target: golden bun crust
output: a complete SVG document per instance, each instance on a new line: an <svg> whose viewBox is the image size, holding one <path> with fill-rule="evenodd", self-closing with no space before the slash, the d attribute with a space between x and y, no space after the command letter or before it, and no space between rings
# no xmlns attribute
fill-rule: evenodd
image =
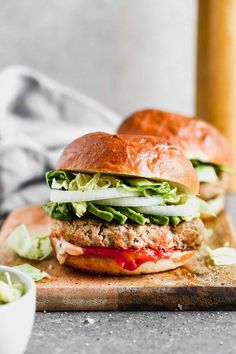
<svg viewBox="0 0 236 354"><path fill-rule="evenodd" d="M112 259L106 257L90 256L74 256L68 255L65 260L64 264L87 272L99 274L124 275L134 275L155 273L169 270L174 269L181 266L185 263L194 255L195 251L185 251L181 252L179 251L175 251L170 259L166 260L165 259L161 260L156 263L151 262L147 262L143 264L133 271L129 271L124 269L120 266Z"/></svg>
<svg viewBox="0 0 236 354"><path fill-rule="evenodd" d="M166 140L150 136L128 135L113 135L101 132L95 132L83 136L75 140L66 147L59 161L57 168L59 170L65 170L77 172L86 172L91 173L98 172L106 174L114 174L165 180L181 185L197 194L199 189L199 184L197 176L191 164L182 152L180 148L169 143Z"/></svg>
<svg viewBox="0 0 236 354"><path fill-rule="evenodd" d="M190 118L177 114L162 111L154 109L146 109L135 113L128 117L121 125L118 130L118 134L137 134L158 136L170 140L172 143L180 145L186 155L190 159L195 159L207 162L224 165L229 165L231 162L231 152L229 144L225 138L215 127L203 120L195 117Z"/></svg>

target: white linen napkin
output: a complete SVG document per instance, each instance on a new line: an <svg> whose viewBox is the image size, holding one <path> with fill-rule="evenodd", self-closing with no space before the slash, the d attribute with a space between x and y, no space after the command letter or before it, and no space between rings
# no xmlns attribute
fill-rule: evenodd
<svg viewBox="0 0 236 354"><path fill-rule="evenodd" d="M33 69L22 67L10 67L0 73L0 220L15 208L31 203L39 203L48 199L48 190L44 178L45 171L54 168L64 147L74 139L84 134L94 131L114 132L120 122L120 116L91 98L53 81Z"/></svg>

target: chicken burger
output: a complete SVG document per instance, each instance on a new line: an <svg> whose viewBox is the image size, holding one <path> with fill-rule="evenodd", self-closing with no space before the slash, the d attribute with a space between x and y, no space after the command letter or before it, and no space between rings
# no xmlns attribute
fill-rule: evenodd
<svg viewBox="0 0 236 354"><path fill-rule="evenodd" d="M207 207L197 196L199 185L197 175L192 165L178 147L156 137L132 135L112 135L100 132L96 132L82 136L67 146L62 155L56 170L47 172L46 178L50 191L50 202L41 206L51 216L53 220L50 238L57 258L59 262L87 272L114 274L122 274L131 275L145 273L151 273L169 270L181 266L191 258L200 245L204 230L203 224L199 217L202 208Z"/></svg>
<svg viewBox="0 0 236 354"><path fill-rule="evenodd" d="M231 162L231 154L229 144L223 135L215 128L204 120L197 118L188 118L181 115L161 111L154 109L147 109L135 113L126 119L118 129L118 133L125 134L132 134L151 135L168 139L171 142L180 146L185 154L191 161L197 173L200 183L200 188L199 192L201 198L209 203L213 214L219 213L224 207L225 192L228 184L228 173L234 172L229 166Z"/></svg>

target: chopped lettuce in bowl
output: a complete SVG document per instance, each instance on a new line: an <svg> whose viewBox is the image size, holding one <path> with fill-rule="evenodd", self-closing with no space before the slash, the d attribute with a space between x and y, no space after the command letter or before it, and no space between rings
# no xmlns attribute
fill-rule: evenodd
<svg viewBox="0 0 236 354"><path fill-rule="evenodd" d="M34 320L36 305L36 287L34 281L28 276L22 272L12 267L4 266L0 265L0 329L1 327L0 336L0 354L15 354L24 353L28 341L30 336Z"/></svg>
<svg viewBox="0 0 236 354"><path fill-rule="evenodd" d="M6 304L12 302L16 300L25 294L26 290L26 287L24 283L20 281L18 277L12 274L8 271L0 271L0 305Z"/></svg>
<svg viewBox="0 0 236 354"><path fill-rule="evenodd" d="M40 281L44 278L51 278L46 272L42 271L35 267L29 264L22 264L17 266L6 266L0 265L0 305L8 304L19 299L27 293L31 288L35 288L34 282Z"/></svg>
<svg viewBox="0 0 236 354"><path fill-rule="evenodd" d="M22 276L22 273L27 277L31 278L35 282L42 280L44 278L50 278L48 274L44 271L40 271L38 268L34 267L29 264L24 264L12 267L8 267L0 266L0 306L15 301L24 295L27 291L28 287L26 283L17 275L14 273L20 271Z"/></svg>

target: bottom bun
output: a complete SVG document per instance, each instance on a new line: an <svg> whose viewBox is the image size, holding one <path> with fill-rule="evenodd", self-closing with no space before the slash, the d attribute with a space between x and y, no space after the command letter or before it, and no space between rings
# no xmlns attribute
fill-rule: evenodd
<svg viewBox="0 0 236 354"><path fill-rule="evenodd" d="M132 271L127 270L118 265L117 262L110 258L106 257L102 257L90 255L83 255L77 256L67 255L64 264L87 272L101 274L124 275L134 275L156 273L171 270L181 266L185 263L194 255L195 251L175 251L169 259L161 259L155 263L151 262L147 262L139 266L136 270Z"/></svg>
<svg viewBox="0 0 236 354"><path fill-rule="evenodd" d="M215 215L219 214L224 208L225 204L225 195L223 194L221 194L216 197L209 200L207 202L210 207L212 211ZM201 214L201 217L203 220L210 219L215 216L213 216L205 214Z"/></svg>

